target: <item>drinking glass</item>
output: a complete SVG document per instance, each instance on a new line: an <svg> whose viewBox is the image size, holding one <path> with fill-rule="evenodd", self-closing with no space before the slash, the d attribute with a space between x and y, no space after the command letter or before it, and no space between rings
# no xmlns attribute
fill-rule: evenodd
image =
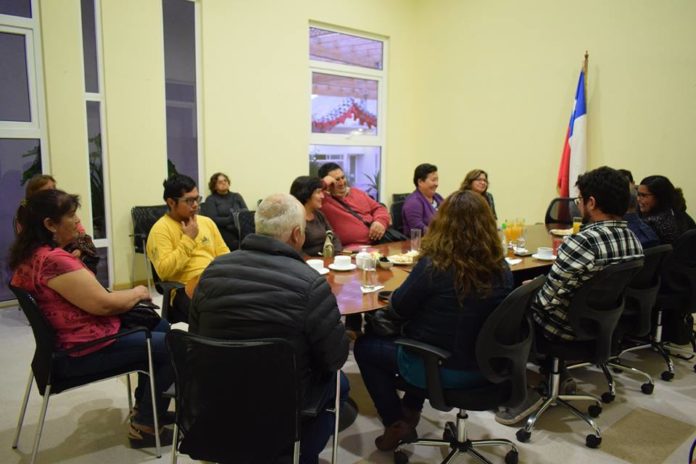
<svg viewBox="0 0 696 464"><path fill-rule="evenodd" d="M579 233L582 223L582 217L573 217L573 225L572 223L573 234L575 234Z"/></svg>
<svg viewBox="0 0 696 464"><path fill-rule="evenodd" d="M373 256L363 258L363 267L361 271L361 289L364 291L371 291L375 289L377 285L377 273L376 269L377 263L377 258Z"/></svg>
<svg viewBox="0 0 696 464"><path fill-rule="evenodd" d="M421 242L421 230L419 229L411 229L410 236L411 236L410 241L411 239L411 250L414 251L418 251L420 250Z"/></svg>

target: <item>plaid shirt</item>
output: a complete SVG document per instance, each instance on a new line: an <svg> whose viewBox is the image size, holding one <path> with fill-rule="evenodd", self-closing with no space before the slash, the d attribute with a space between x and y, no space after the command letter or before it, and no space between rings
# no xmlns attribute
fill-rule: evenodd
<svg viewBox="0 0 696 464"><path fill-rule="evenodd" d="M610 265L643 257L642 246L635 236L627 227L626 221L600 221L584 226L579 233L568 237L558 250L558 257L551 269L544 284L532 303L532 312L535 322L544 329L544 335L551 340L575 340L575 335L567 319L569 304L576 290L595 273Z"/></svg>

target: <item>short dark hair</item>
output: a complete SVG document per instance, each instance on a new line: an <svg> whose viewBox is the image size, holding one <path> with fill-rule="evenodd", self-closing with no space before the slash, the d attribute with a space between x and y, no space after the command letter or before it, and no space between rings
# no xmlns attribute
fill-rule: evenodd
<svg viewBox="0 0 696 464"><path fill-rule="evenodd" d="M304 205L310 198L316 189L322 189L322 182L319 177L305 176L300 176L294 180L290 188L290 194L294 196L298 201Z"/></svg>
<svg viewBox="0 0 696 464"><path fill-rule="evenodd" d="M659 212L674 208L677 197L676 189L672 183L667 177L660 175L652 175L641 180L640 185L643 185L647 187L650 193L654 195L656 201L655 212Z"/></svg>
<svg viewBox="0 0 696 464"><path fill-rule="evenodd" d="M227 181L229 185L230 181L229 177L225 174L221 172L216 172L218 173L213 174L210 179L208 185L209 189L211 193L215 193L217 189L215 189L217 181L220 176L223 176Z"/></svg>
<svg viewBox="0 0 696 464"><path fill-rule="evenodd" d="M437 166L432 164L424 163L419 165L415 168L414 173L413 182L416 187L418 187L418 181L420 180L424 181L427 179L428 175L434 172L437 172Z"/></svg>
<svg viewBox="0 0 696 464"><path fill-rule="evenodd" d="M318 174L320 178L322 178L329 174L332 171L339 169L343 170L343 168L338 164L334 162L329 162L324 164L323 164L319 167Z"/></svg>
<svg viewBox="0 0 696 464"><path fill-rule="evenodd" d="M176 200L197 187L196 183L191 177L180 174L174 174L164 181L163 184L164 190L163 197L165 201L169 198Z"/></svg>
<svg viewBox="0 0 696 464"><path fill-rule="evenodd" d="M628 207L630 196L628 179L617 170L606 166L604 166L579 175L576 183L584 202L590 197L594 197L596 205L604 214L623 216L626 212Z"/></svg>
<svg viewBox="0 0 696 464"><path fill-rule="evenodd" d="M41 190L47 183L52 182L55 184L57 183L54 177L50 175L46 174L36 174L29 179L26 184L25 189L25 199L32 195Z"/></svg>
<svg viewBox="0 0 696 464"><path fill-rule="evenodd" d="M631 171L630 171L626 169L618 169L619 172L627 178L630 183L634 183L634 179L632 175Z"/></svg>

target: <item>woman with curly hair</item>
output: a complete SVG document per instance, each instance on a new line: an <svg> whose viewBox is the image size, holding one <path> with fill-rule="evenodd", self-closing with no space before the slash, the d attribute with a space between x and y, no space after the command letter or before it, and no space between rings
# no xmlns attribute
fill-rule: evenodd
<svg viewBox="0 0 696 464"><path fill-rule="evenodd" d="M489 184L488 176L487 172L481 169L474 169L467 173L460 187L461 190L470 190L482 195L488 204L492 211L494 218L497 219L497 215L496 213L494 199L492 195L488 190Z"/></svg>
<svg viewBox="0 0 696 464"><path fill-rule="evenodd" d="M482 195L468 190L461 190L449 195L430 224L428 233L423 240L420 259L401 287L394 291L391 300L391 309L405 321L402 330L404 336L445 349L454 354L443 365L441 373L444 384L449 388L466 388L484 385L488 382L480 372L475 357L475 349L477 334L488 316L513 288L512 274L505 260L492 212ZM395 376L397 372L410 384L425 388L425 374L422 360L398 347L391 338L366 335L355 341L354 354L367 388L385 427L385 432L374 441L378 449L385 451L394 449L400 441L416 437L416 426L419 420L424 398L406 394L401 400L396 392Z"/></svg>
<svg viewBox="0 0 696 464"><path fill-rule="evenodd" d="M243 198L239 193L230 191L230 180L228 176L220 171L212 175L209 181L208 186L211 193L206 199L204 203L200 205L201 214L210 218L215 222L226 244L231 251L239 248L239 233L234 222L234 213L242 210L246 210L247 206Z"/></svg>
<svg viewBox="0 0 696 464"><path fill-rule="evenodd" d="M681 188L676 188L667 177L660 175L652 175L643 179L638 187L638 204L642 220L655 231L662 244L671 244L685 231L696 227L693 220L686 212L686 205Z"/></svg>

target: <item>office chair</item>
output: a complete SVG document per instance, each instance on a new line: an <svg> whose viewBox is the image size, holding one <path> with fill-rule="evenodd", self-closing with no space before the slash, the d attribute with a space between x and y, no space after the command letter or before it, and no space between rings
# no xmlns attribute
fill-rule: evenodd
<svg viewBox="0 0 696 464"><path fill-rule="evenodd" d="M406 197L411 194L409 193L396 193L392 194L392 202L401 202L405 201Z"/></svg>
<svg viewBox="0 0 696 464"><path fill-rule="evenodd" d="M235 225L236 228L239 233L239 240L240 246L245 236L246 237L249 234L255 232L255 222L254 217L255 211L245 210L241 210L233 213Z"/></svg>
<svg viewBox="0 0 696 464"><path fill-rule="evenodd" d="M575 205L574 198L568 197L559 197L553 199L547 208L545 215L545 224L557 224L561 226L565 226L570 227L573 222L573 217L581 216L580 212L577 205Z"/></svg>
<svg viewBox="0 0 696 464"><path fill-rule="evenodd" d="M324 405L334 384L330 384L316 395L307 395L316 401L308 402L303 398L293 345L286 339L226 340L209 338L175 329L169 332L166 339L175 373L176 422L172 452L172 464L177 462L177 451L188 455L194 459L218 462L253 463L273 462L278 457L292 455L295 463L299 461L301 418L316 416ZM338 416L336 417L334 433L334 463L337 447ZM336 400L334 407L338 410L340 395L336 384Z"/></svg>
<svg viewBox="0 0 696 464"><path fill-rule="evenodd" d="M132 233L134 254L132 261L131 272L131 280L135 281L135 254L139 253L143 255L148 289L151 289L151 278L149 261L146 251L146 245L148 236L151 229L157 220L163 216L168 210L167 204L162 205L148 206L136 206L131 209L131 214L133 229Z"/></svg>
<svg viewBox="0 0 696 464"><path fill-rule="evenodd" d="M517 431L516 436L520 442L527 442L538 418L550 407L559 405L564 406L592 427L595 434L586 435L586 445L591 448L597 448L601 443L601 431L592 418L599 416L602 410L600 398L589 394L560 394L560 371L566 360L579 360L585 365L589 363L600 366L607 377L607 382L611 381L606 364L611 355L612 336L625 305L625 292L627 286L643 265L643 258L627 262L611 265L598 272L581 286L572 298L568 312L568 320L577 338L573 341L549 341L539 330L536 339L536 354L544 355L550 364L544 402L539 409L529 417L525 426ZM595 403L588 408L588 416L568 402L576 400L591 401Z"/></svg>
<svg viewBox="0 0 696 464"><path fill-rule="evenodd" d="M466 428L467 410L486 411L502 405L516 406L526 399L526 365L533 338L533 327L526 314L531 300L543 283L545 277L541 276L529 283L519 287L507 296L485 321L478 335L476 345L476 357L480 370L490 382L487 386L465 389L446 389L441 383L439 367L451 354L445 350L417 341L399 338L395 343L423 358L426 374L426 391L408 384L403 378L399 380L400 388L427 397L432 407L442 411L458 408L456 422L447 422L442 440L424 438L408 443L401 443L394 452L394 463L405 464L409 460L403 449L408 445L447 446L452 450L441 464L452 463L460 453L469 453L485 464L490 462L477 450L482 447L493 446L509 446L510 450L505 457L506 464L518 463L518 450L511 441L503 439L469 440Z"/></svg>
<svg viewBox="0 0 696 464"><path fill-rule="evenodd" d="M403 232L403 223L402 212L405 201L394 201L391 206L390 211L392 222L392 227L400 232Z"/></svg>
<svg viewBox="0 0 696 464"><path fill-rule="evenodd" d="M142 372L149 376L153 410L157 411L150 339L150 331L143 327L133 329L77 345L69 349L63 350L56 348L56 332L45 317L32 296L23 289L9 285L10 290L15 294L23 311L31 325L36 344L27 386L24 396L12 448L17 448L32 385L35 378L39 392L43 399L38 425L34 441L30 463L36 462L50 396L95 382L126 374L127 382L129 409L133 410L130 379L127 374L134 372ZM145 332L148 360L108 370L98 374L83 376L64 376L55 368L57 361L69 362L71 354L110 340L114 340L138 332ZM157 433L156 438L156 455L161 458L160 439ZM159 430L157 415L155 413L155 431Z"/></svg>

